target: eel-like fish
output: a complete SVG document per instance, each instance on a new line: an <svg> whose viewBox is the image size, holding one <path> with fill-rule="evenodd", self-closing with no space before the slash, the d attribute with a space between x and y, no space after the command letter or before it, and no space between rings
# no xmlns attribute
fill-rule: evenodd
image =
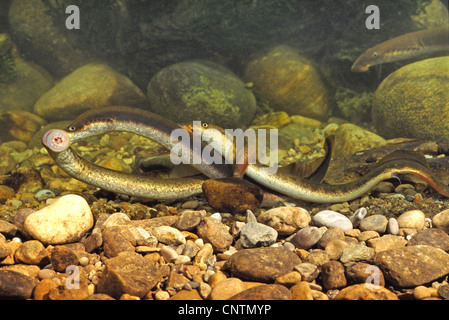
<svg viewBox="0 0 449 320"><path fill-rule="evenodd" d="M356 59L351 68L351 71L356 72L365 72L372 66L384 63L398 61L410 58L424 54L429 54L441 51L449 50L449 25L436 28L422 30L405 34L388 40L366 50L361 56Z"/></svg>

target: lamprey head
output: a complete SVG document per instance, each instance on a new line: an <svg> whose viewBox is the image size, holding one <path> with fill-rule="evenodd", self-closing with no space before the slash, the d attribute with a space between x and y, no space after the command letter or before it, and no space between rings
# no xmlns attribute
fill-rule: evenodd
<svg viewBox="0 0 449 320"><path fill-rule="evenodd" d="M61 152L67 149L70 145L70 138L66 131L58 129L51 129L46 132L43 136L42 141L45 147L46 147L52 151L57 152Z"/></svg>

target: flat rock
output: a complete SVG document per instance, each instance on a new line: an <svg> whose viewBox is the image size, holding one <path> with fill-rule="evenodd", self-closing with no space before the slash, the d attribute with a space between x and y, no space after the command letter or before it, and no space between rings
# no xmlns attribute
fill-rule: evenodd
<svg viewBox="0 0 449 320"><path fill-rule="evenodd" d="M214 285L210 293L209 298L211 300L225 300L247 289L246 284L241 280L237 278L228 278L221 281Z"/></svg>
<svg viewBox="0 0 449 320"><path fill-rule="evenodd" d="M347 287L343 289L339 292L335 298L337 300L399 300L396 294L381 286L377 286L369 284L358 284Z"/></svg>
<svg viewBox="0 0 449 320"><path fill-rule="evenodd" d="M320 239L322 235L322 232L318 228L314 226L310 226L299 230L296 234L289 238L289 242L290 242L297 248L303 249L307 250L311 248L316 244L317 244Z"/></svg>
<svg viewBox="0 0 449 320"><path fill-rule="evenodd" d="M395 249L403 247L407 244L407 240L406 240L402 237L387 234L379 238L376 238L367 240L367 245L370 247L374 249L375 253L388 250Z"/></svg>
<svg viewBox="0 0 449 320"><path fill-rule="evenodd" d="M265 224L273 228L277 231L279 235L288 235L292 234L302 228L308 226L311 221L310 215L308 211L302 208L298 207L277 207L264 212L258 216L258 222Z"/></svg>
<svg viewBox="0 0 449 320"><path fill-rule="evenodd" d="M416 286L428 283L446 275L449 273L449 254L440 249L425 245L417 245L413 246L409 246L399 249L395 249L381 252L377 254L374 259L374 263L381 269L387 281L391 283L395 286L403 288Z"/></svg>
<svg viewBox="0 0 449 320"><path fill-rule="evenodd" d="M409 245L427 245L438 248L444 251L449 251L449 235L442 230L437 228L430 228L420 231L413 235L408 244Z"/></svg>
<svg viewBox="0 0 449 320"><path fill-rule="evenodd" d="M164 244L169 245L176 245L185 244L186 240L182 233L177 229L173 227L167 226L160 226L153 229L152 228L151 234L156 237L158 241Z"/></svg>
<svg viewBox="0 0 449 320"><path fill-rule="evenodd" d="M143 298L158 282L162 280L162 276L160 272L151 261L134 252L122 252L116 257L106 260L104 270L97 287L97 293L104 293L117 299L125 293Z"/></svg>
<svg viewBox="0 0 449 320"><path fill-rule="evenodd" d="M344 248L340 260L345 266L346 267L350 266L355 263L357 262L364 261L370 261L374 258L375 253L374 249L366 246L366 245L365 245L361 243Z"/></svg>
<svg viewBox="0 0 449 320"><path fill-rule="evenodd" d="M265 282L273 282L278 277L292 271L295 266L301 262L299 257L288 249L280 248L271 247L267 248L258 248L241 250L231 256L227 262L226 266L234 278L235 276L243 280Z"/></svg>
<svg viewBox="0 0 449 320"><path fill-rule="evenodd" d="M292 300L292 296L290 291L284 286L276 284L265 284L250 288L235 295L228 300Z"/></svg>
<svg viewBox="0 0 449 320"><path fill-rule="evenodd" d="M84 234L93 227L93 216L89 205L83 197L76 195L67 195L59 198L54 202L41 210L31 213L25 218L24 225L25 231L33 238L47 244L61 244L75 242L79 241Z"/></svg>
<svg viewBox="0 0 449 320"><path fill-rule="evenodd" d="M126 251L135 252L136 241L132 233L125 227L118 226L114 226L103 229L105 230L102 233L104 253L106 257L111 258L115 257L122 252Z"/></svg>

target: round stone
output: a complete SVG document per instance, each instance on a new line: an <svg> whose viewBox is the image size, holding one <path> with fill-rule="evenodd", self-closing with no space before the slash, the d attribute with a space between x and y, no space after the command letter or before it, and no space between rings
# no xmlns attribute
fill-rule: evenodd
<svg viewBox="0 0 449 320"><path fill-rule="evenodd" d="M330 210L323 210L314 215L312 219L316 226L325 226L329 228L332 227L338 227L344 232L350 230L354 227L351 222L347 217L340 213Z"/></svg>
<svg viewBox="0 0 449 320"><path fill-rule="evenodd" d="M359 227L361 231L375 231L379 233L384 233L386 230L388 222L388 219L384 216L379 214L377 215L373 215L366 217L360 222L360 226Z"/></svg>

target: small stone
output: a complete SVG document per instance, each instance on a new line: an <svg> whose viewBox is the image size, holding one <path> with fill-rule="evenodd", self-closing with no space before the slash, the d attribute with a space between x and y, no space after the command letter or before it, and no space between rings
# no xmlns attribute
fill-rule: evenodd
<svg viewBox="0 0 449 320"><path fill-rule="evenodd" d="M37 283L35 279L17 272L8 270L0 270L0 299L17 299L24 300L30 298Z"/></svg>
<svg viewBox="0 0 449 320"><path fill-rule="evenodd" d="M120 226L127 226L131 224L131 220L129 216L123 213L119 212L106 216L107 217L103 222L101 225L101 229L103 230L109 227Z"/></svg>
<svg viewBox="0 0 449 320"><path fill-rule="evenodd" d="M202 300L202 298L198 292L197 290L181 290L170 298L169 300Z"/></svg>
<svg viewBox="0 0 449 320"><path fill-rule="evenodd" d="M87 298L89 295L89 289L87 279L85 275L83 270L75 269L77 273L76 274L72 273L73 278L68 278L55 288L51 289L48 294L48 298L51 300L81 300Z"/></svg>
<svg viewBox="0 0 449 320"><path fill-rule="evenodd" d="M439 286L437 290L438 295L442 298L448 300L449 298L449 286L448 284L444 284L444 285Z"/></svg>
<svg viewBox="0 0 449 320"><path fill-rule="evenodd" d="M327 229L321 237L317 244L317 247L323 249L327 246L327 244L334 240L340 240L344 241L345 237L344 233L340 228L336 227L332 227L328 229Z"/></svg>
<svg viewBox="0 0 449 320"><path fill-rule="evenodd" d="M53 191L47 189L43 189L39 191L35 194L36 201L44 201L48 199L56 197L56 196Z"/></svg>
<svg viewBox="0 0 449 320"><path fill-rule="evenodd" d="M11 248L8 246L5 240L0 239L0 261L5 258L9 256L12 252Z"/></svg>
<svg viewBox="0 0 449 320"><path fill-rule="evenodd" d="M56 289L58 286L57 282L53 280L50 278L43 278L45 279L41 279L34 289L33 294L34 301L35 300L49 300L49 293L52 289ZM48 269L43 269L46 270L50 270Z"/></svg>
<svg viewBox="0 0 449 320"><path fill-rule="evenodd" d="M449 209L447 209L435 215L432 219L432 225L436 228L437 228L441 229L447 233L449 233Z"/></svg>
<svg viewBox="0 0 449 320"><path fill-rule="evenodd" d="M168 263L172 262L174 260L179 256L175 249L172 248L172 247L165 245L161 248L160 253Z"/></svg>
<svg viewBox="0 0 449 320"><path fill-rule="evenodd" d="M5 237L10 238L14 237L16 234L18 230L18 228L13 224L9 222L4 220L0 220L0 234L3 234Z"/></svg>
<svg viewBox="0 0 449 320"><path fill-rule="evenodd" d="M228 278L219 282L213 286L209 296L209 300L226 300L235 295L245 290L246 290L246 286L244 282L237 278Z"/></svg>
<svg viewBox="0 0 449 320"><path fill-rule="evenodd" d="M152 262L144 258L140 254L133 252L123 252L118 255L105 261L105 267L97 287L97 293L105 293L115 298L120 298L121 295L126 293L143 298L158 282L162 280L162 275Z"/></svg>
<svg viewBox="0 0 449 320"><path fill-rule="evenodd" d="M284 286L276 284L265 284L263 285L256 286L245 290L231 297L230 296L230 300L292 300L292 296L289 290Z"/></svg>
<svg viewBox="0 0 449 320"><path fill-rule="evenodd" d="M319 249L315 249L310 251L308 255L303 259L303 262L306 262L311 263L319 267L328 262L329 262L330 258L327 253L323 250Z"/></svg>
<svg viewBox="0 0 449 320"><path fill-rule="evenodd" d="M25 231L33 238L47 244L61 244L75 242L79 241L84 234L93 227L93 216L89 205L83 197L76 195L67 195L57 199L56 201L41 210L31 213L25 218L24 225Z"/></svg>
<svg viewBox="0 0 449 320"><path fill-rule="evenodd" d="M343 289L339 292L335 298L337 300L399 300L396 294L383 287L364 283L365 284L358 284L347 287Z"/></svg>
<svg viewBox="0 0 449 320"><path fill-rule="evenodd" d="M49 261L49 255L42 243L36 240L30 240L25 242L16 250L15 254L15 258L19 261L26 264L39 265L46 265Z"/></svg>
<svg viewBox="0 0 449 320"><path fill-rule="evenodd" d="M313 298L311 290L309 284L305 281L301 281L301 282L291 287L290 290L292 297L293 300L313 300Z"/></svg>
<svg viewBox="0 0 449 320"><path fill-rule="evenodd" d="M208 277L207 282L213 289L215 286L215 285L224 280L228 278L227 277L224 273L218 272L219 273L214 273Z"/></svg>
<svg viewBox="0 0 449 320"><path fill-rule="evenodd" d="M187 211L183 211L177 222L172 226L182 231L190 231L196 228L200 223L202 219L202 218L206 216L206 211L204 210L195 211L193 210L185 210Z"/></svg>
<svg viewBox="0 0 449 320"><path fill-rule="evenodd" d="M197 233L199 237L203 239L206 243L210 243L214 249L214 251L220 252L224 252L233 242L233 238L228 229L224 224L214 218L206 217L201 222L197 228Z"/></svg>
<svg viewBox="0 0 449 320"><path fill-rule="evenodd" d="M410 240L408 245L429 245L440 249L444 251L449 251L449 235L441 229L435 228L430 228L420 231L413 235Z"/></svg>
<svg viewBox="0 0 449 320"><path fill-rule="evenodd" d="M200 202L196 199L192 200L190 200L183 203L181 207L184 209L189 209L193 210L197 208L200 204Z"/></svg>
<svg viewBox="0 0 449 320"><path fill-rule="evenodd" d="M186 240L182 233L177 229L169 226L161 226L153 229L151 233L156 237L158 241L164 244L177 246L183 244L185 244Z"/></svg>
<svg viewBox="0 0 449 320"><path fill-rule="evenodd" d="M348 284L369 283L377 282L377 284L381 286L385 286L385 280L382 272L377 266L373 265L363 262L359 262L355 264L346 268L345 272L347 279Z"/></svg>
<svg viewBox="0 0 449 320"><path fill-rule="evenodd" d="M264 212L258 216L258 222L262 223L269 226L273 228L277 231L279 235L289 235L309 225L311 219L310 215L308 211L302 208L298 207L277 207Z"/></svg>
<svg viewBox="0 0 449 320"><path fill-rule="evenodd" d="M289 237L289 242L290 242L297 248L303 249L307 250L311 248L316 244L317 244L320 239L322 235L322 233L317 227L313 226L309 227L306 227L300 230L294 235L290 238Z"/></svg>
<svg viewBox="0 0 449 320"><path fill-rule="evenodd" d="M133 235L127 228L119 226L112 226L104 229L102 233L104 253L106 257L111 258L116 257L120 253L125 251L129 251L134 252L135 250L136 243L135 239Z"/></svg>
<svg viewBox="0 0 449 320"><path fill-rule="evenodd" d="M345 269L341 263L337 261L329 261L321 266L321 277L324 286L326 290L338 289L346 286L347 284L345 273Z"/></svg>
<svg viewBox="0 0 449 320"><path fill-rule="evenodd" d="M38 271L37 276L39 280L50 279L54 278L56 274L54 270L50 269L42 269Z"/></svg>
<svg viewBox="0 0 449 320"><path fill-rule="evenodd" d="M359 229L362 231L375 231L381 234L385 232L387 227L388 221L388 220L385 216L378 214L376 215L372 215L364 218L360 223Z"/></svg>
<svg viewBox="0 0 449 320"><path fill-rule="evenodd" d="M379 238L371 239L368 240L367 243L368 246L374 249L375 253L388 250L400 248L404 247L407 243L407 240L406 240L402 237L387 234Z"/></svg>
<svg viewBox="0 0 449 320"><path fill-rule="evenodd" d="M245 180L236 178L223 178L221 179L210 179L205 181L202 186L204 196L211 207L218 212L229 212L235 214L244 213L248 210L255 210L260 204L262 202L263 196L262 190L257 186Z"/></svg>
<svg viewBox="0 0 449 320"><path fill-rule="evenodd" d="M14 198L15 193L14 189L4 185L0 185L0 201L3 201ZM13 168L15 165L14 163L14 165Z"/></svg>
<svg viewBox="0 0 449 320"><path fill-rule="evenodd" d="M245 248L252 248L262 246L269 246L275 243L277 239L278 235L277 231L275 229L263 224L256 222L247 222L242 228L240 234L240 244Z"/></svg>
<svg viewBox="0 0 449 320"><path fill-rule="evenodd" d="M155 293L155 299L158 300L168 300L170 298L170 294L166 291L165 291L160 290Z"/></svg>
<svg viewBox="0 0 449 320"><path fill-rule="evenodd" d="M278 277L275 280L275 284L279 284L287 287L288 288L300 283L302 279L300 273L296 271L292 271L288 273Z"/></svg>
<svg viewBox="0 0 449 320"><path fill-rule="evenodd" d="M323 210L314 215L312 219L316 226L320 227L321 226L325 226L329 228L332 227L338 227L344 232L345 232L353 228L351 221L347 217L340 213L334 211L328 210Z"/></svg>
<svg viewBox="0 0 449 320"><path fill-rule="evenodd" d="M397 219L397 223L398 221L399 228L408 228L418 230L418 231L423 229L424 228L425 220L425 216L423 212L419 210L413 210L402 213Z"/></svg>
<svg viewBox="0 0 449 320"><path fill-rule="evenodd" d="M316 279L316 278L320 272L320 270L316 265L309 263L300 263L293 268L301 274L302 281L303 280L309 282L311 282Z"/></svg>
<svg viewBox="0 0 449 320"><path fill-rule="evenodd" d="M53 267L55 271L65 273L68 266L75 266L78 264L79 260L75 253L71 250L64 246L56 246L51 252L51 258L50 260Z"/></svg>
<svg viewBox="0 0 449 320"><path fill-rule="evenodd" d="M208 299L209 296L211 292L211 286L206 283L201 282L199 285L198 291L200 295L203 299Z"/></svg>
<svg viewBox="0 0 449 320"><path fill-rule="evenodd" d="M380 236L378 232L377 231L373 231L369 230L371 231L364 231L360 233L357 237L357 240L360 242L366 241L375 238L379 238Z"/></svg>
<svg viewBox="0 0 449 320"><path fill-rule="evenodd" d="M449 255L440 249L425 245L416 245L412 246L407 246L403 248L384 251L377 254L374 259L374 263L382 270L387 280L395 286L403 288L412 287L428 283L448 274L449 272Z"/></svg>
<svg viewBox="0 0 449 320"><path fill-rule="evenodd" d="M94 233L94 232L86 238L82 240L82 244L83 243L85 247L85 251L89 253L93 252L97 249L101 247L103 244L103 240L102 233L100 232Z"/></svg>
<svg viewBox="0 0 449 320"><path fill-rule="evenodd" d="M344 249L350 245L346 242L347 241L335 239L337 240L333 240L327 244L324 250L328 255L331 260L339 260L342 254Z"/></svg>
<svg viewBox="0 0 449 320"><path fill-rule="evenodd" d="M396 219L394 218L390 218L388 221L387 228L386 232L393 235L398 235L399 233L399 225Z"/></svg>
<svg viewBox="0 0 449 320"><path fill-rule="evenodd" d="M211 244L210 243L206 243L199 251L196 256L194 260L194 265L198 265L201 269L206 270L207 266L206 262L213 256L213 248Z"/></svg>
<svg viewBox="0 0 449 320"><path fill-rule="evenodd" d="M367 214L367 212L366 208L362 207L358 209L357 209L351 217L349 218L352 223L353 227L357 227L359 226L361 221L364 219Z"/></svg>
<svg viewBox="0 0 449 320"><path fill-rule="evenodd" d="M295 254L287 249L270 247L268 248L258 248L242 250L232 255L227 261L226 266L232 276L237 277L244 280L266 282L274 281L277 277L292 271L295 266L301 262L300 258Z"/></svg>
<svg viewBox="0 0 449 320"><path fill-rule="evenodd" d="M341 262L347 267L357 262L364 261L371 261L373 258L375 254L374 249L368 247L361 243L360 243L348 247L344 249L341 257L340 258L340 262Z"/></svg>
<svg viewBox="0 0 449 320"><path fill-rule="evenodd" d="M413 295L415 299L419 300L423 300L432 296L432 290L424 286L417 286L413 291Z"/></svg>

